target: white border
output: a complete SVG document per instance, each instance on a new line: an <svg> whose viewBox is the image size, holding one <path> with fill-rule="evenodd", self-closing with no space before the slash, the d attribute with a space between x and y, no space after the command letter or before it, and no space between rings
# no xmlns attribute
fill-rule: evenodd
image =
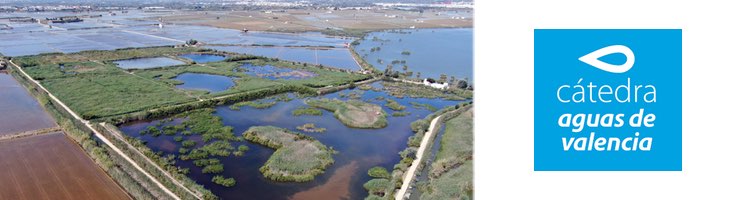
<svg viewBox="0 0 750 200"><path fill-rule="evenodd" d="M739 199L750 199L750 127L750 99L745 97L750 96L750 48L750 10L747 2L713 1L692 2L680 1L526 1L504 2L492 0L477 0L475 22L475 78L476 82L475 199ZM683 172L533 172L533 28L678 28L683 30Z"/></svg>

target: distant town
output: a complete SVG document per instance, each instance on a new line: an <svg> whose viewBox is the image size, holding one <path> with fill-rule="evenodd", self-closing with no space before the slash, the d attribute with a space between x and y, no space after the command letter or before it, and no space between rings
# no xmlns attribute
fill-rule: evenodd
<svg viewBox="0 0 750 200"><path fill-rule="evenodd" d="M152 1L137 1L139 2L105 0L101 1L59 1L49 0L43 5L39 5L42 1L31 3L24 1L18 1L0 2L0 12L36 12L59 11L77 12L137 9L151 10L174 9L205 10L248 10L269 9L292 8L343 10L382 9L411 10L444 8L457 9L473 9L474 4L473 1L406 1L394 2L384 1L380 2L364 1L263 1L234 0L216 1Z"/></svg>

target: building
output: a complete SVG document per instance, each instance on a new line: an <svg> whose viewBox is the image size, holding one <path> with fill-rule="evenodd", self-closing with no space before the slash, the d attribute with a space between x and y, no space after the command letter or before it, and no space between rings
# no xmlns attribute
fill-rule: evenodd
<svg viewBox="0 0 750 200"><path fill-rule="evenodd" d="M78 22L82 22L83 20L77 16L63 16L65 17L60 17L46 18L46 21L53 23L69 23Z"/></svg>
<svg viewBox="0 0 750 200"><path fill-rule="evenodd" d="M432 83L427 80L429 79L424 79L422 83L427 86L439 89L447 89L448 87L448 83L436 83L438 82Z"/></svg>

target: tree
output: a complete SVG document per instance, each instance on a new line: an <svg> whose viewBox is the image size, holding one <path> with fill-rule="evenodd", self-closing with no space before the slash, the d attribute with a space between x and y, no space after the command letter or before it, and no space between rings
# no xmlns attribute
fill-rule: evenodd
<svg viewBox="0 0 750 200"><path fill-rule="evenodd" d="M440 77L439 82L441 83L445 83L447 80L447 75L443 74L441 74Z"/></svg>
<svg viewBox="0 0 750 200"><path fill-rule="evenodd" d="M419 72L416 73L416 78L419 79L421 77L421 73Z"/></svg>
<svg viewBox="0 0 750 200"><path fill-rule="evenodd" d="M411 147L399 152L402 159L410 158L412 159L416 159L416 155L417 151L416 148Z"/></svg>
<svg viewBox="0 0 750 200"><path fill-rule="evenodd" d="M459 80L457 84L457 87L462 89L466 89L468 87L468 83L467 82L463 80Z"/></svg>
<svg viewBox="0 0 750 200"><path fill-rule="evenodd" d="M185 44L190 45L195 45L199 42L198 41L194 39L191 39L185 42L187 43Z"/></svg>
<svg viewBox="0 0 750 200"><path fill-rule="evenodd" d="M398 78L399 76L398 72L393 70L393 66L391 65L387 65L387 67L384 73L386 77L389 77Z"/></svg>
<svg viewBox="0 0 750 200"><path fill-rule="evenodd" d="M435 83L436 81L432 78L427 78L427 81L430 83Z"/></svg>
<svg viewBox="0 0 750 200"><path fill-rule="evenodd" d="M408 71L408 66L406 65L405 64L402 68L404 72Z"/></svg>

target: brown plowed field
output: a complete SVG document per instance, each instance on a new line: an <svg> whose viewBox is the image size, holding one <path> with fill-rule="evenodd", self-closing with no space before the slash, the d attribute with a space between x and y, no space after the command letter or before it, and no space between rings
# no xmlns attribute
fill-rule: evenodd
<svg viewBox="0 0 750 200"><path fill-rule="evenodd" d="M4 141L0 142L0 199L73 199L77 200L84 199L130 199L130 197L75 144L62 133L54 133Z"/></svg>

